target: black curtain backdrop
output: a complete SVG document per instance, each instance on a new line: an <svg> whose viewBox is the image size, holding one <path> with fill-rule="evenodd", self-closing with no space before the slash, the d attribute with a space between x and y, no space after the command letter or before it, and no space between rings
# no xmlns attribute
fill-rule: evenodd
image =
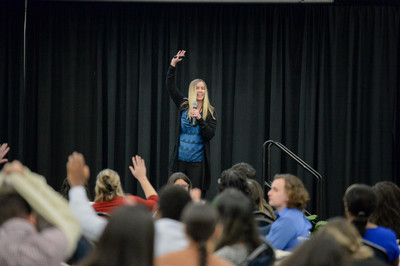
<svg viewBox="0 0 400 266"><path fill-rule="evenodd" d="M28 1L26 43L26 79L24 83L24 2L7 0L0 2L0 142L8 142L12 148L7 158L20 160L33 170L47 177L48 183L58 190L65 176L65 165L68 155L75 150L82 152L91 168L91 185L93 189L97 173L105 167L119 171L126 192L144 195L128 168L132 156L138 154L145 158L151 183L157 188L165 184L168 177L168 163L176 135L177 110L169 98L165 86L165 76L171 58L180 48L188 51L187 59L178 65L177 84L186 95L189 82L196 78L203 78L208 85L211 101L218 113L218 127L211 145L212 167L212 184L206 198L211 199L216 193L216 183L220 173L235 163L243 161L254 165L262 182L262 144L269 139L279 141L323 175L322 218L343 214L342 196L346 187L353 183L360 182L372 185L381 180L400 182L400 122L399 6L384 2L373 4L363 1L329 4L201 4L121 3L100 3ZM311 176L278 151L272 149L273 172L288 172L299 175L311 193L310 211L315 213L315 185Z"/></svg>

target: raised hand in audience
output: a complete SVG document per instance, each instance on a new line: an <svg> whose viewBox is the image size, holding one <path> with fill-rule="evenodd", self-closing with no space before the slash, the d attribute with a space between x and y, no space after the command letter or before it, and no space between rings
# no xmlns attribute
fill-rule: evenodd
<svg viewBox="0 0 400 266"><path fill-rule="evenodd" d="M202 193L201 189L197 188L194 188L189 191L191 192L189 192L191 197L194 202L199 202L201 199L201 193Z"/></svg>
<svg viewBox="0 0 400 266"><path fill-rule="evenodd" d="M0 164L7 162L8 162L8 159L6 158L4 158L10 149L11 148L9 148L7 143L4 143L0 145Z"/></svg>
<svg viewBox="0 0 400 266"><path fill-rule="evenodd" d="M88 166L86 165L84 157L81 153L75 152L74 152L68 157L68 161L66 165L67 171L67 175L68 181L71 187L78 186L85 186L85 184L89 178L90 174L90 171Z"/></svg>
<svg viewBox="0 0 400 266"><path fill-rule="evenodd" d="M147 179L146 172L146 168L144 159L143 159L138 155L132 157L132 162L133 166L129 166L129 168L133 176L140 182L141 179Z"/></svg>
<svg viewBox="0 0 400 266"><path fill-rule="evenodd" d="M10 163L5 164L4 168L3 169L4 173L9 174L13 172L20 173L18 174L24 175L24 167L21 162L20 162L16 160Z"/></svg>
<svg viewBox="0 0 400 266"><path fill-rule="evenodd" d="M145 194L146 198L150 197L152 195L157 195L157 193L149 181L146 174L146 167L144 159L143 159L138 155L132 157L132 162L133 166L129 166L129 168L132 174L139 182Z"/></svg>
<svg viewBox="0 0 400 266"><path fill-rule="evenodd" d="M98 216L93 208L90 204L84 187L90 175L89 167L86 164L83 155L77 152L73 152L68 158L66 166L67 174L67 178L71 188L69 191L69 207L74 214L82 228L82 235L91 241L98 241L108 221Z"/></svg>

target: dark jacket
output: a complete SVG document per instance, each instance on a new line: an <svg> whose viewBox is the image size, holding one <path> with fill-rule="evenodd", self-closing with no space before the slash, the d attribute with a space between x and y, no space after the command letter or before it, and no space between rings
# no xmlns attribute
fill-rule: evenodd
<svg viewBox="0 0 400 266"><path fill-rule="evenodd" d="M176 86L175 76L176 76L175 72L176 68L170 65L167 74L166 83L168 90L170 96L179 110L179 117L177 125L177 129L176 142L173 152L171 156L169 166L172 173L177 171L178 167L178 155L180 140L180 136L181 120L182 112L188 109L188 99L183 96ZM203 138L204 143L203 147L204 151L204 156L202 185L202 189L206 190L209 188L211 176L210 171L210 140L214 137L217 123L215 109L214 112L215 120L209 112L205 120L202 118L196 121L200 128L200 133Z"/></svg>

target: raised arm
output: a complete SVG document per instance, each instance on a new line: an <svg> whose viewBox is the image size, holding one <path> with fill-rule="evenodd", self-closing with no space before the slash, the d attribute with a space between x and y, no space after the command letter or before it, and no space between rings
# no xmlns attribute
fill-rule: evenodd
<svg viewBox="0 0 400 266"><path fill-rule="evenodd" d="M69 194L69 206L81 225L83 235L89 240L94 241L98 240L107 224L106 220L98 216L90 204L84 187L90 175L89 167L85 163L83 155L79 153L75 152L68 157L68 161L66 167L68 181L71 187Z"/></svg>
<svg viewBox="0 0 400 266"><path fill-rule="evenodd" d="M10 149L11 148L9 148L7 143L4 143L0 145L0 164L7 162L8 160L9 159L5 158L6 155Z"/></svg>
<svg viewBox="0 0 400 266"><path fill-rule="evenodd" d="M171 61L167 74L166 80L166 84L168 91L169 94L171 98L174 102L177 107L179 108L184 101L188 101L185 99L183 95L178 89L176 85L176 79L175 81L176 73L175 75L176 67L177 63L178 63L183 60L184 57L186 52L185 50L180 50L177 54L177 55L172 58Z"/></svg>
<svg viewBox="0 0 400 266"><path fill-rule="evenodd" d="M28 203L32 208L34 210L46 220L61 230L64 234L68 242L68 254L71 255L75 249L78 240L80 236L80 227L78 222L74 215L71 211L66 200L58 193L46 183L45 178L32 172L17 161L5 165L3 171L0 175L0 183L5 182L12 185L12 186Z"/></svg>
<svg viewBox="0 0 400 266"><path fill-rule="evenodd" d="M133 166L129 166L129 168L132 174L139 182L144 192L147 199L151 196L153 195L157 195L157 193L149 181L146 174L146 170L145 161L139 156L137 155L132 157L132 162Z"/></svg>
<svg viewBox="0 0 400 266"><path fill-rule="evenodd" d="M184 50L180 50L171 60L171 66L176 67L176 64L183 60L185 57L185 55L186 51Z"/></svg>

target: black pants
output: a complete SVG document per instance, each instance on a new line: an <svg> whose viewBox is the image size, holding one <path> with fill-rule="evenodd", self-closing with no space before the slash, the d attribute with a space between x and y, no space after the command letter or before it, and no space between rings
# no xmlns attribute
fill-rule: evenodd
<svg viewBox="0 0 400 266"><path fill-rule="evenodd" d="M198 188L202 189L203 169L203 162L186 162L178 160L178 171L184 173L188 176L192 183L192 187L194 188Z"/></svg>

